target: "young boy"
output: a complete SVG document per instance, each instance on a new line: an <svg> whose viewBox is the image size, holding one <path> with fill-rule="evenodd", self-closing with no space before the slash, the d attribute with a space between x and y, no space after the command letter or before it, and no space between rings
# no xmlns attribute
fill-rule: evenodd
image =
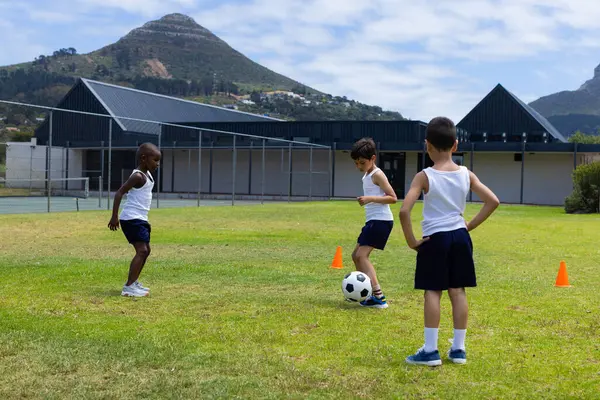
<svg viewBox="0 0 600 400"><path fill-rule="evenodd" d="M454 327L454 336L453 343L448 353L449 360L458 364L466 363L465 341L468 312L468 305L465 287L476 287L476 279L472 243L469 233L487 219L499 205L499 201L495 194L465 167L454 164L451 154L457 150L456 127L450 119L443 117L436 117L429 122L426 131L426 139L427 151L434 165L416 174L400 210L400 218L403 231L408 246L417 251L415 282L415 289L424 290L424 328L425 345L414 354L406 358L406 363L433 366L438 366L442 363L438 349L438 329L440 321L440 302L442 291L447 290L451 301ZM413 233L411 222L411 210L422 192L424 193L423 219L422 223L423 239L417 240ZM467 195L471 189L483 202L483 206L477 215L467 224L463 216Z"/></svg>
<svg viewBox="0 0 600 400"><path fill-rule="evenodd" d="M148 296L149 289L142 286L138 279L150 253L150 239L151 227L148 221L148 214L151 205L154 180L150 172L154 172L159 167L161 156L159 149L151 143L145 143L140 145L136 153L138 168L134 169L129 178L116 193L114 200L112 217L107 227L114 231L118 229L120 225L126 238L134 247L136 254L130 264L128 279L121 292L122 296L139 297ZM119 217L118 212L122 197L128 192L127 199Z"/></svg>
<svg viewBox="0 0 600 400"><path fill-rule="evenodd" d="M368 257L373 249L384 250L393 227L394 218L389 205L396 203L397 197L386 176L375 164L376 156L376 147L374 141L370 138L364 138L357 141L352 147L351 156L359 170L364 173L362 180L364 195L357 198L359 204L365 208L366 216L366 222L358 239L357 244L352 254L352 258L357 270L366 273L370 278L372 285L372 295L360 303L364 307L387 308L388 304L379 284L375 270Z"/></svg>

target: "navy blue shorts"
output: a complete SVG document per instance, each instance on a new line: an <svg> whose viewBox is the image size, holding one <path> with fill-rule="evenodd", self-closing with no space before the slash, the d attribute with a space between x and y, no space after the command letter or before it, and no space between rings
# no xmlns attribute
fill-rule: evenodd
<svg viewBox="0 0 600 400"><path fill-rule="evenodd" d="M476 287L476 278L473 257L473 246L468 230L464 228L446 232L439 232L432 235L418 248L415 278L415 289L441 291L450 288Z"/></svg>
<svg viewBox="0 0 600 400"><path fill-rule="evenodd" d="M369 246L382 251L385 247L393 227L393 221L377 220L371 220L366 222L365 226L362 229L361 233L358 238L357 243L361 246Z"/></svg>
<svg viewBox="0 0 600 400"><path fill-rule="evenodd" d="M123 232L125 236L129 243L133 244L139 242L150 243L151 225L147 221L136 219L132 220L120 220L120 225Z"/></svg>

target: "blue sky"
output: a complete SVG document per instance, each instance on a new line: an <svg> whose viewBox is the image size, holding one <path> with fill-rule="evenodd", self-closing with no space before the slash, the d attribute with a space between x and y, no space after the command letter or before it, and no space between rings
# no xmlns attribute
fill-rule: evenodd
<svg viewBox="0 0 600 400"><path fill-rule="evenodd" d="M590 0L248 0L53 0L52 4L44 0L0 0L0 65L29 61L39 54L49 54L60 47L74 47L81 53L89 52L117 40L145 22L176 12L189 15L248 57L276 71L320 90L400 112L408 118L428 120L437 115L446 115L458 121L499 82L526 102L562 90L574 90L593 76L593 70L600 62L600 7Z"/></svg>

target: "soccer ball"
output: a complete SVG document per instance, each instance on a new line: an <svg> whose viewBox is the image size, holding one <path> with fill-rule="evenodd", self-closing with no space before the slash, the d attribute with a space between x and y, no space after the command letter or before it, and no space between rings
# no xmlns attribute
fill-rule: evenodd
<svg viewBox="0 0 600 400"><path fill-rule="evenodd" d="M363 301L371 295L372 291L372 287L370 279L365 273L358 271L353 271L345 276L342 282L342 291L345 298L351 301L358 302Z"/></svg>

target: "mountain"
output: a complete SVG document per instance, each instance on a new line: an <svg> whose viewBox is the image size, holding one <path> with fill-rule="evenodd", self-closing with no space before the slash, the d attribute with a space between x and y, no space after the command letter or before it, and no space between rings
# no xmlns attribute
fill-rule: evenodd
<svg viewBox="0 0 600 400"><path fill-rule="evenodd" d="M8 99L44 105L55 105L67 92L79 76L162 94L181 97L263 113L276 113L279 118L295 119L404 119L398 112L385 112L380 108L346 100L336 101L334 96L327 95L271 70L249 59L188 16L180 14L170 14L133 30L116 42L87 54L78 54L75 48L61 48L50 55L41 55L32 62L4 67L0 67L0 99ZM265 104L240 100L240 96L267 98L256 94L275 91L294 92L311 98L300 101L293 96L278 98L280 105Z"/></svg>
<svg viewBox="0 0 600 400"><path fill-rule="evenodd" d="M529 103L534 109L547 118L558 129L565 135L569 135L578 130L587 133L596 134L600 125L600 65L594 69L594 74L593 78L588 80L576 90L572 91L562 91L554 94L548 95Z"/></svg>
<svg viewBox="0 0 600 400"><path fill-rule="evenodd" d="M565 136L570 136L576 132L579 131L583 133L596 135L600 130L600 115L580 114L568 114L566 115L555 115L547 118L549 122Z"/></svg>

